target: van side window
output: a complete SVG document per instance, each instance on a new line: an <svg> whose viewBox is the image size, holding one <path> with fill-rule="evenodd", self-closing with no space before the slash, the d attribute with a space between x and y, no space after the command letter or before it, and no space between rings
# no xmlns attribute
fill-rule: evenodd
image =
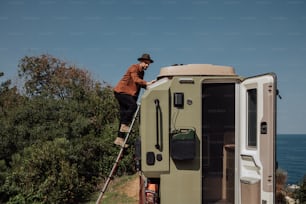
<svg viewBox="0 0 306 204"><path fill-rule="evenodd" d="M249 89L247 92L248 116L248 146L251 147L257 147L257 89Z"/></svg>

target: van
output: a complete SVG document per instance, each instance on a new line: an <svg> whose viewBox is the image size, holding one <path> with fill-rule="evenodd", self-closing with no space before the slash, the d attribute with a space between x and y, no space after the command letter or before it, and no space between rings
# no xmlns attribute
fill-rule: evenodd
<svg viewBox="0 0 306 204"><path fill-rule="evenodd" d="M276 161L275 157L276 125L276 74L270 73L246 78L237 75L233 67L207 64L188 64L186 65L175 65L161 68L157 82L149 86L141 97L139 155L140 171L142 175L139 203L178 204L201 204L220 203L237 204L252 203L273 204L275 199L275 177Z"/></svg>

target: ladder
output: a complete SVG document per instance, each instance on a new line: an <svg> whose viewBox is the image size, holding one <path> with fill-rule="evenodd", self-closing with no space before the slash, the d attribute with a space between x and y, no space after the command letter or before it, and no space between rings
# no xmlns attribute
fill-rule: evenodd
<svg viewBox="0 0 306 204"><path fill-rule="evenodd" d="M140 109L140 104L137 104L137 108L135 113L134 114L132 121L130 125L130 127L125 138L124 143L121 147L118 155L114 163L110 173L109 174L105 183L98 198L96 202L96 204L100 204L100 203L107 188L115 172L119 162L122 157L122 155L124 151L125 145L128 139L132 129L137 117L138 113Z"/></svg>

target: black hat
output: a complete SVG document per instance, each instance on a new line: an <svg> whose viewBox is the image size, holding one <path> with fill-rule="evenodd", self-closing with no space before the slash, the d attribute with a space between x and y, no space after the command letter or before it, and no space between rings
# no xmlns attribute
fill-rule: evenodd
<svg viewBox="0 0 306 204"><path fill-rule="evenodd" d="M146 54L143 54L139 59L138 57L138 61L148 60L149 61L152 63L154 62L150 57L150 55L145 53Z"/></svg>

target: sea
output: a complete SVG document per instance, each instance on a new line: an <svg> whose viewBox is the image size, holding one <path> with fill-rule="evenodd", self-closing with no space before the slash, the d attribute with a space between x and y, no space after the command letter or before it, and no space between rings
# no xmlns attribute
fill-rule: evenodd
<svg viewBox="0 0 306 204"><path fill-rule="evenodd" d="M278 164L278 168L279 168L287 172L287 184L299 184L302 180L306 172L306 134L278 134L276 140L276 155Z"/></svg>

